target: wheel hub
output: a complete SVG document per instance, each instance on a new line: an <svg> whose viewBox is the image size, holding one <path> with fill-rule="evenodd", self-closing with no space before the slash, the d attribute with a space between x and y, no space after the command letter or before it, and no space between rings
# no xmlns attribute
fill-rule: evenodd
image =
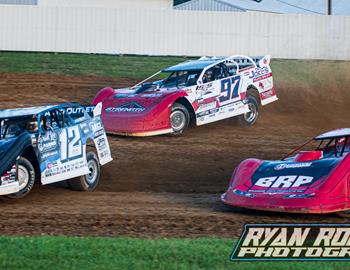
<svg viewBox="0 0 350 270"><path fill-rule="evenodd" d="M177 131L181 130L185 127L186 119L185 114L181 111L174 111L171 115L170 117L171 123L173 130Z"/></svg>
<svg viewBox="0 0 350 270"><path fill-rule="evenodd" d="M86 181L89 183L87 184L92 184L96 181L98 172L97 166L98 167L95 161L93 160L89 160L88 163L88 168L90 172L90 173L86 175Z"/></svg>
<svg viewBox="0 0 350 270"><path fill-rule="evenodd" d="M27 185L29 181L30 175L28 171L24 166L20 165L18 165L17 172L18 177L19 187L20 190L24 189Z"/></svg>
<svg viewBox="0 0 350 270"><path fill-rule="evenodd" d="M250 123L253 122L257 115L257 110L255 106L253 105L255 104L250 103L249 102L248 107L250 111L244 114L244 117L246 121Z"/></svg>

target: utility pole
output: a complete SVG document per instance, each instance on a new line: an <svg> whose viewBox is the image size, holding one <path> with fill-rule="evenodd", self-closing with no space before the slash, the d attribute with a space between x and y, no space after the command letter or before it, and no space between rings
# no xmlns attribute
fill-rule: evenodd
<svg viewBox="0 0 350 270"><path fill-rule="evenodd" d="M332 15L332 0L327 0L327 15Z"/></svg>

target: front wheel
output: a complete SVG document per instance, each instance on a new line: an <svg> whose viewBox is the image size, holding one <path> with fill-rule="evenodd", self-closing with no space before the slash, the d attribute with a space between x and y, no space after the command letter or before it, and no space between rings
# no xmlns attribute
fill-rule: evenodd
<svg viewBox="0 0 350 270"><path fill-rule="evenodd" d="M246 126L252 126L257 121L259 114L259 104L257 100L254 96L248 96L247 101L248 107L250 111L244 114L239 116L239 121L241 125Z"/></svg>
<svg viewBox="0 0 350 270"><path fill-rule="evenodd" d="M17 160L16 167L17 169L16 174L16 178L19 183L19 192L7 195L6 196L6 197L15 199L19 199L24 197L29 194L33 187L35 182L35 170L33 166L30 162L30 161L23 157L21 157Z"/></svg>
<svg viewBox="0 0 350 270"><path fill-rule="evenodd" d="M87 155L87 163L90 173L79 177L68 180L68 185L69 185L71 189L78 191L85 191L89 192L94 190L98 185L100 178L100 165L97 157L95 153L93 152L88 152Z"/></svg>
<svg viewBox="0 0 350 270"><path fill-rule="evenodd" d="M173 130L173 135L177 135L181 134L185 131L189 124L190 120L190 116L188 111L184 105L177 103L175 103L172 108L171 111L170 116L170 120L171 126Z"/></svg>

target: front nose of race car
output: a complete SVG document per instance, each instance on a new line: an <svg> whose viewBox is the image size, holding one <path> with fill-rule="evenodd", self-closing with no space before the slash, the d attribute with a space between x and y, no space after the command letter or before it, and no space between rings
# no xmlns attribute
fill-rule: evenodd
<svg viewBox="0 0 350 270"><path fill-rule="evenodd" d="M106 100L103 104L102 113L101 117L107 132L116 134L134 136L144 136L162 134L162 132L167 133L172 132L170 124L168 107L159 111L157 104L147 103L143 100L123 101L116 104L116 100Z"/></svg>
<svg viewBox="0 0 350 270"><path fill-rule="evenodd" d="M282 164L281 162L250 162L248 161L241 164L232 176L229 186L226 192L222 194L221 199L224 204L244 208L273 211L286 212L313 213L326 213L340 211L345 208L348 200L347 187L347 177L340 178L335 176L335 171L339 169L337 161L319 161L304 163L297 163L287 162Z"/></svg>
<svg viewBox="0 0 350 270"><path fill-rule="evenodd" d="M311 213L321 213L325 211L321 208L320 199L317 193L299 194L288 194L270 193L266 193L262 194L245 191L243 187L229 187L227 191L223 195L222 193L221 199L224 204L233 206L237 207L269 211L288 212Z"/></svg>

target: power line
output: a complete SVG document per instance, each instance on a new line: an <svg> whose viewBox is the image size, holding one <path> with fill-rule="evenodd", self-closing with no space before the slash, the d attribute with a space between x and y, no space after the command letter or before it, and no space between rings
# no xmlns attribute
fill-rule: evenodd
<svg viewBox="0 0 350 270"><path fill-rule="evenodd" d="M318 12L311 10L295 5L289 3L281 0L276 0L276 1L281 3L284 4L300 9L306 11L317 14L324 15L323 13Z"/></svg>

